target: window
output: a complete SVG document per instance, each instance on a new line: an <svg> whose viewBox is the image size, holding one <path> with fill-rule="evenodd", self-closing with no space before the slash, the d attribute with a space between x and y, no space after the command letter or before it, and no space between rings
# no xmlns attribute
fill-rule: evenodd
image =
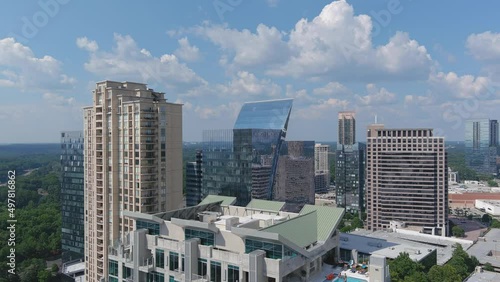
<svg viewBox="0 0 500 282"><path fill-rule="evenodd" d="M108 277L109 279L108 278L109 282L119 282L118 278L110 276Z"/></svg>
<svg viewBox="0 0 500 282"><path fill-rule="evenodd" d="M172 252L170 252L169 255L169 270L174 271L179 269L179 257L178 253Z"/></svg>
<svg viewBox="0 0 500 282"><path fill-rule="evenodd" d="M211 261L210 267L210 281L213 282L221 282L221 263L219 262Z"/></svg>
<svg viewBox="0 0 500 282"><path fill-rule="evenodd" d="M281 244L277 244L248 239L246 239L245 242L245 253L250 253L256 250L263 250L266 252L266 256L267 258L276 259L282 259L283 255L283 247Z"/></svg>
<svg viewBox="0 0 500 282"><path fill-rule="evenodd" d="M187 240L193 238L198 238L201 240L201 244L204 245L209 246L213 246L215 242L214 241L214 234L211 232L209 232L197 230L186 228L185 233L185 240Z"/></svg>
<svg viewBox="0 0 500 282"><path fill-rule="evenodd" d="M137 220L136 223L136 230L141 229L146 229L148 230L150 235L159 235L160 231L159 233L160 228L159 225L160 224L143 221Z"/></svg>
<svg viewBox="0 0 500 282"><path fill-rule="evenodd" d="M164 268L165 261L164 258L164 251L159 249L156 249L156 260L155 258L156 263L156 267L163 268Z"/></svg>
<svg viewBox="0 0 500 282"><path fill-rule="evenodd" d="M109 260L109 275L118 276L118 262L113 260Z"/></svg>
<svg viewBox="0 0 500 282"><path fill-rule="evenodd" d="M208 260L199 258L198 261L198 272L197 274L204 277L207 275L207 261Z"/></svg>
<svg viewBox="0 0 500 282"><path fill-rule="evenodd" d="M234 282L239 281L239 267L231 265L228 265L228 282Z"/></svg>
<svg viewBox="0 0 500 282"><path fill-rule="evenodd" d="M164 274L156 272L153 271L153 272L147 274L147 282L164 282Z"/></svg>
<svg viewBox="0 0 500 282"><path fill-rule="evenodd" d="M132 269L127 267L124 265L122 266L122 270L123 276L121 276L125 279L131 277L132 275Z"/></svg>

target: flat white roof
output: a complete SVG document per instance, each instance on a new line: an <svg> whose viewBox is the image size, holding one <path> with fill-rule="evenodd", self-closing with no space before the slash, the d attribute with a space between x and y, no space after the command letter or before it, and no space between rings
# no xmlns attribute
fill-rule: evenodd
<svg viewBox="0 0 500 282"><path fill-rule="evenodd" d="M83 271L85 271L85 262L79 262L77 263L66 265L65 272L63 273L67 274L71 274Z"/></svg>

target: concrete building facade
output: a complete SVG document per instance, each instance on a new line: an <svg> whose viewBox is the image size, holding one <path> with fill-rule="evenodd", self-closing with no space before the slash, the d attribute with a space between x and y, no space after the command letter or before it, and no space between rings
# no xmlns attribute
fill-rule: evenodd
<svg viewBox="0 0 500 282"><path fill-rule="evenodd" d="M183 205L182 184L183 178L182 155L182 104L167 103L164 93L156 92L141 83L104 81L96 84L93 94L93 105L84 109L84 154L85 245L86 281L100 281L108 276L109 268L108 259L108 247L124 234L134 229L134 221L123 216L124 211L151 213L178 208Z"/></svg>
<svg viewBox="0 0 500 282"><path fill-rule="evenodd" d="M355 132L356 128L355 123L355 112L351 111L344 111L338 113L338 144L345 145L352 145L356 143Z"/></svg>
<svg viewBox="0 0 500 282"><path fill-rule="evenodd" d="M343 209L307 205L298 213L289 213L281 211L284 203L259 200L252 200L246 207L232 206L237 201L235 197L208 196L197 206L153 215L136 212L124 212L128 217L133 218L137 225L137 229L125 235L122 240L110 248L109 261L113 269L109 276L109 281L222 281L233 282L292 281L299 280L308 281L311 276L321 271L325 260L338 261L339 233L336 229L344 213Z"/></svg>
<svg viewBox="0 0 500 282"><path fill-rule="evenodd" d="M368 230L378 230L390 228L390 221L397 221L419 229L423 232L437 235L446 236L448 231L448 178L447 159L443 137L434 137L432 129L386 129L380 124L375 124L368 127L367 142L367 158L366 165Z"/></svg>

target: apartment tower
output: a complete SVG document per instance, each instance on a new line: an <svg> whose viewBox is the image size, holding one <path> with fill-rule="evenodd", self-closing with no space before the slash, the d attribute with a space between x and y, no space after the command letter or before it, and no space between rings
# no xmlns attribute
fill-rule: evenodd
<svg viewBox="0 0 500 282"><path fill-rule="evenodd" d="M392 223L398 226L402 224L427 234L447 236L448 230L448 178L447 159L443 137L434 137L432 129L386 129L380 124L374 124L368 127L367 136L367 160L366 165L368 230L378 230L390 228Z"/></svg>
<svg viewBox="0 0 500 282"><path fill-rule="evenodd" d="M93 94L93 105L84 109L84 132L85 222L85 241L86 281L100 281L108 278L108 248L120 239L122 235L134 229L134 221L123 216L123 211L139 212L151 214L179 208L183 203L182 186L183 177L182 156L182 105L167 102L164 93L156 92L141 83L104 81L96 84Z"/></svg>

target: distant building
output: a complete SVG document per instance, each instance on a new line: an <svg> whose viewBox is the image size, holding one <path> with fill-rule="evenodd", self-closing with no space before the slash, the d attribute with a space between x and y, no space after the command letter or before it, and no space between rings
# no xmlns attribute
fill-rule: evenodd
<svg viewBox="0 0 500 282"><path fill-rule="evenodd" d="M202 172L203 154L201 150L196 150L196 162L190 162L186 163L186 206L194 206L198 204L202 200L201 196L202 182Z"/></svg>
<svg viewBox="0 0 500 282"><path fill-rule="evenodd" d="M332 264L338 262L339 233L336 228L344 213L344 209L307 205L298 213L290 213L281 211L285 203L261 200L252 200L246 207L234 206L237 198L221 196L208 196L197 206L152 215L136 212L124 211L125 215L136 222L136 229L124 235L121 241L111 246L108 258L110 266L109 281L225 281L229 282L244 281L251 282L274 281L313 281L309 279L323 270L323 260L330 259Z"/></svg>
<svg viewBox="0 0 500 282"><path fill-rule="evenodd" d="M459 178L458 173L457 171L452 171L452 170L449 166L448 169L448 182L451 184L457 184L459 182Z"/></svg>
<svg viewBox="0 0 500 282"><path fill-rule="evenodd" d="M234 126L233 130L208 130L203 132L203 150L204 154L203 179L203 187L202 192L203 196L210 195L218 195L233 196L237 198L237 205L247 205L252 198L252 194L261 196L265 194L265 199L273 199L273 186L275 179L281 147L285 138L292 106L294 99L283 99L254 102L248 102L243 105ZM254 171L259 185L255 185L253 175ZM265 166L270 166L269 177L263 175L269 169Z"/></svg>
<svg viewBox="0 0 500 282"><path fill-rule="evenodd" d="M335 169L336 196L337 206L344 207L351 212L365 212L365 159L366 147L364 143L356 143L352 145L344 145L338 144L336 152L336 171Z"/></svg>
<svg viewBox="0 0 500 282"><path fill-rule="evenodd" d="M485 199L481 200L477 199L479 200L475 200L475 207L480 210L494 216L500 216L500 200L495 200Z"/></svg>
<svg viewBox="0 0 500 282"><path fill-rule="evenodd" d="M276 178L274 187L273 200L286 202L286 211L298 212L306 204L314 204L315 190L314 179L314 141L287 141L285 145L286 149L285 155L280 156Z"/></svg>
<svg viewBox="0 0 500 282"><path fill-rule="evenodd" d="M338 144L345 145L352 145L356 142L355 133L356 129L355 124L355 112L351 111L345 111L343 112L339 112L338 117Z"/></svg>
<svg viewBox="0 0 500 282"><path fill-rule="evenodd" d="M491 175L498 175L497 159L499 142L498 144L499 136L498 123L496 120L482 119L470 119L466 121L465 132L466 164L472 169L479 173Z"/></svg>
<svg viewBox="0 0 500 282"><path fill-rule="evenodd" d="M328 191L330 183L330 168L329 155L330 145L319 144L315 144L314 162L315 168L315 193L325 193Z"/></svg>
<svg viewBox="0 0 500 282"><path fill-rule="evenodd" d="M434 235L446 236L448 231L448 178L447 159L443 137L434 137L432 129L386 129L380 124L375 124L368 127L366 168L367 174L367 221L369 230L380 230L390 228L390 221L400 221L409 226L421 228L422 232Z"/></svg>
<svg viewBox="0 0 500 282"><path fill-rule="evenodd" d="M335 161L335 179L336 201L338 207L344 207L351 212L361 212L365 210L364 198L365 190L365 178L364 174L365 168L365 145L362 143L357 143L355 136L355 112L339 112L339 141L338 139Z"/></svg>
<svg viewBox="0 0 500 282"><path fill-rule="evenodd" d="M61 237L62 258L63 263L84 258L84 190L84 142L83 131L67 131L61 133L61 191L62 232Z"/></svg>

